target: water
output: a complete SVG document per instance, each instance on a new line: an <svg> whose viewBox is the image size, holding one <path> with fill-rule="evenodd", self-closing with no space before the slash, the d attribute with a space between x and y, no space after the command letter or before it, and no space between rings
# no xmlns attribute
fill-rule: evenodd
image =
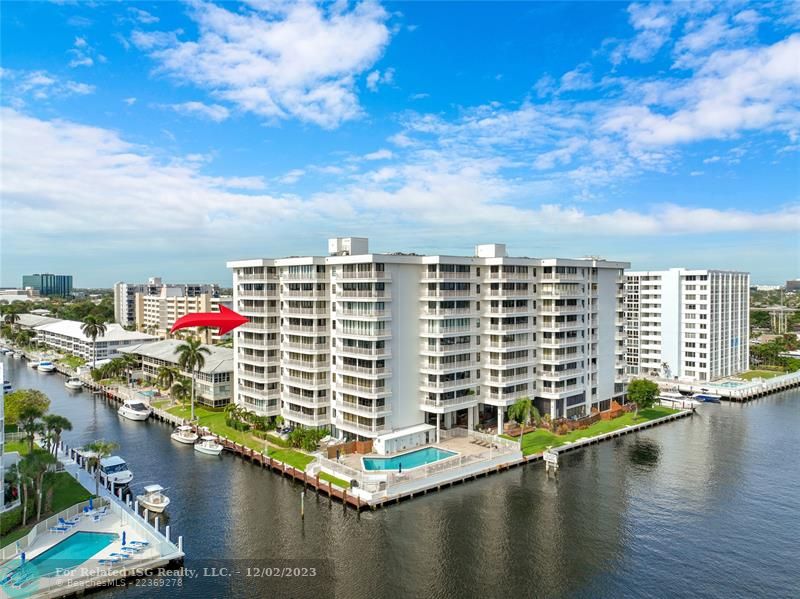
<svg viewBox="0 0 800 599"><path fill-rule="evenodd" d="M563 456L558 480L547 479L541 465L519 468L358 517L355 513L312 493L305 497L305 520L299 519L301 486L229 455L206 456L169 440L170 426L154 422L132 422L118 417L113 404L65 389L63 376L29 370L22 361L6 358L7 377L17 389L36 385L53 399L52 410L71 418L75 429L63 435L72 446L102 438L115 440L135 475L134 492L146 484L161 483L173 502L167 510L173 534L184 534L187 568L201 568L222 557L241 572L283 558L300 567L315 566L331 576L274 580L236 576L182 579L182 586L169 591L184 597L339 597L345 599L396 597L434 598L489 597L800 597L800 512L797 507L800 496L800 392L793 390L748 404L703 404L695 416ZM98 597L153 597L153 587L129 586L101 591Z"/></svg>
<svg viewBox="0 0 800 599"><path fill-rule="evenodd" d="M51 576L58 571L71 570L83 563L110 545L118 539L118 535L111 533L100 533L79 531L71 535L64 540L28 561L15 570L10 581L11 584L22 581L33 583L37 578ZM7 582L4 586L4 591L14 596L14 591ZM27 594L20 590L21 596Z"/></svg>
<svg viewBox="0 0 800 599"><path fill-rule="evenodd" d="M401 467L407 470L445 459L457 455L455 452L448 451L432 447L422 449L406 453L389 458L363 458L363 462L365 470L399 470Z"/></svg>

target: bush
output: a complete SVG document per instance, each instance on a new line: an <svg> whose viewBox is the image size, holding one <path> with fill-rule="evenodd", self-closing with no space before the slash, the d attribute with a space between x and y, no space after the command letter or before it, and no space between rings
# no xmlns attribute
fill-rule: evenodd
<svg viewBox="0 0 800 599"><path fill-rule="evenodd" d="M21 505L16 508L0 514L0 536L4 536L14 529L21 525L23 512Z"/></svg>
<svg viewBox="0 0 800 599"><path fill-rule="evenodd" d="M570 431L569 426L565 423L560 424L557 429L557 434L560 435L564 435L569 433Z"/></svg>

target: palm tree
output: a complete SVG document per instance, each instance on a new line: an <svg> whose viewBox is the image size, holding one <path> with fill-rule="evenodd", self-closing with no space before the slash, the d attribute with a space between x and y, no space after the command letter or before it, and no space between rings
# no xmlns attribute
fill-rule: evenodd
<svg viewBox="0 0 800 599"><path fill-rule="evenodd" d="M525 427L530 424L531 419L538 423L540 418L538 410L534 407L529 397L523 397L518 400L508 408L508 413L509 417L519 423L521 428L520 437L520 447L522 447Z"/></svg>
<svg viewBox="0 0 800 599"><path fill-rule="evenodd" d="M194 408L195 392L195 380L196 374L205 366L205 359L204 355L210 355L211 351L206 347L202 346L200 340L196 338L190 338L187 342L180 345L177 349L179 356L178 363L183 370L190 373L191 377L191 421L195 420Z"/></svg>
<svg viewBox="0 0 800 599"><path fill-rule="evenodd" d="M87 445L84 449L92 454L89 460L89 465L94 468L94 474L96 486L95 496L99 496L100 472L99 468L101 460L112 455L113 451L119 447L117 443L102 440L98 440Z"/></svg>
<svg viewBox="0 0 800 599"><path fill-rule="evenodd" d="M126 354L128 353L122 355L121 359L124 370L127 378L129 382L131 381L133 376L133 372L139 364L139 358L134 354Z"/></svg>
<svg viewBox="0 0 800 599"><path fill-rule="evenodd" d="M156 374L156 382L161 388L170 389L177 379L179 375L179 371L174 367L166 366L166 365L159 368Z"/></svg>
<svg viewBox="0 0 800 599"><path fill-rule="evenodd" d="M5 314L3 320L6 324L10 325L14 325L19 322L20 318L19 314L15 312L10 312Z"/></svg>
<svg viewBox="0 0 800 599"><path fill-rule="evenodd" d="M57 449L60 442L61 435L64 430L72 430L72 423L65 417L55 414L47 414L42 418L49 442L52 442L51 450L53 455L57 455Z"/></svg>
<svg viewBox="0 0 800 599"><path fill-rule="evenodd" d="M183 403L191 396L191 388L189 382L185 378L181 377L173 383L170 389L170 394L173 399Z"/></svg>
<svg viewBox="0 0 800 599"><path fill-rule="evenodd" d="M105 335L106 331L106 325L95 317L89 314L83 321L81 328L84 335L92 339L93 351L93 369L96 365L96 340L98 336L101 337Z"/></svg>
<svg viewBox="0 0 800 599"><path fill-rule="evenodd" d="M17 464L17 469L19 482L22 492L23 510L22 525L25 526L28 514L28 485L35 480L35 473L33 462L24 458Z"/></svg>
<svg viewBox="0 0 800 599"><path fill-rule="evenodd" d="M25 433L29 444L30 451L32 452L34 447L34 437L36 433L43 431L43 426L39 419L43 417L45 413L44 409L37 405L31 405L29 404L22 407L18 416L18 422Z"/></svg>
<svg viewBox="0 0 800 599"><path fill-rule="evenodd" d="M26 455L23 461L30 461L29 469L34 485L34 489L37 500L37 522L41 517L43 498L44 475L49 471L51 466L57 462L56 458L47 451L37 450Z"/></svg>

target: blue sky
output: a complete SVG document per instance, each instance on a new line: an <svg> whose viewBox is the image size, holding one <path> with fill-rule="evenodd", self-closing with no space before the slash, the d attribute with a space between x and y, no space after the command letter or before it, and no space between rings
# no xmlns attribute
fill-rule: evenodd
<svg viewBox="0 0 800 599"><path fill-rule="evenodd" d="M158 274L166 279L229 282L226 259L324 253L329 236L368 235L373 250L468 254L475 243L506 242L512 254L544 257L597 255L629 261L638 269L678 266L744 269L762 283L800 276L800 5L791 2L573 3L292 3L280 2L2 3L2 149L2 253L0 285L17 286L23 272L72 272L77 286L104 286Z"/></svg>

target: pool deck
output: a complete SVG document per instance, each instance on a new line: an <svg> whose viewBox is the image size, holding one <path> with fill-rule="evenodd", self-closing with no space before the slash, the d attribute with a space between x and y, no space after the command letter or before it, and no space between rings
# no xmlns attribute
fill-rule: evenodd
<svg viewBox="0 0 800 599"><path fill-rule="evenodd" d="M699 393L703 390L720 395L723 400L741 403L747 402L793 388L800 387L800 372L795 372L767 379L761 379L749 381L737 381L737 386L721 386L720 383L729 382L731 377L717 381L705 382L686 382L657 379L655 381L663 391L677 391L689 393Z"/></svg>

